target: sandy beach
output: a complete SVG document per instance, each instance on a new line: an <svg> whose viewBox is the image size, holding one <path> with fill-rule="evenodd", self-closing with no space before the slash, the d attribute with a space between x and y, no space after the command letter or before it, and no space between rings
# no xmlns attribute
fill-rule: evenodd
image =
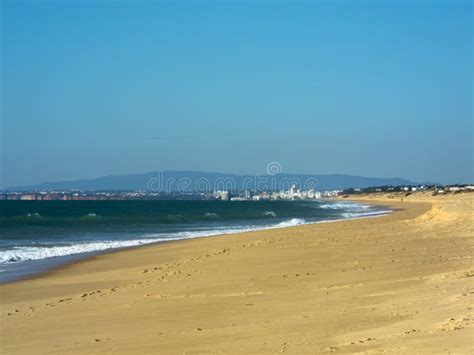
<svg viewBox="0 0 474 355"><path fill-rule="evenodd" d="M102 255L70 265L33 279L1 285L1 350L5 354L135 353L139 354L264 353L384 352L425 353L472 353L474 349L474 316L473 312L474 270L472 263L473 239L473 194L436 196L414 194L401 200L401 196L380 195L360 196L364 200L389 206L396 211L387 216L181 241L143 247Z"/></svg>

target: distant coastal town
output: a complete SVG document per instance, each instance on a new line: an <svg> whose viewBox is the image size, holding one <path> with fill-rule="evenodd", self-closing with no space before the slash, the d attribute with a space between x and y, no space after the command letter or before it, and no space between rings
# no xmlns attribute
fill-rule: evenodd
<svg viewBox="0 0 474 355"><path fill-rule="evenodd" d="M209 192L153 192L145 190L123 191L112 190L98 191L68 190L11 191L4 191L0 192L0 200L46 201L57 200L69 201L86 200L106 201L107 200L207 200L240 201L313 200L333 198L340 196L347 196L367 193L388 192L401 192L408 195L414 192L425 191L431 191L433 195L450 193L455 194L465 192L474 192L474 185L449 185L445 186L435 185L400 186L380 186L364 188L352 188L341 190L328 190L318 191L314 189L306 190L301 190L295 183L289 190L275 191L258 191L254 190L236 191L221 190Z"/></svg>

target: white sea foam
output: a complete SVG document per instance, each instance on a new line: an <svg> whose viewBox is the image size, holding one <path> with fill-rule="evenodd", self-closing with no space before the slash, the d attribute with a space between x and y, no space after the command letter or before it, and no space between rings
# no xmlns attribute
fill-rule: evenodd
<svg viewBox="0 0 474 355"><path fill-rule="evenodd" d="M323 209L337 210L341 210L341 215L342 219L351 219L367 217L375 216L384 215L391 212L390 210L374 210L373 206L362 204L355 203L351 202L337 202L333 203L329 203L320 205L318 206Z"/></svg>
<svg viewBox="0 0 474 355"><path fill-rule="evenodd" d="M139 239L141 240L110 241L106 241L89 243L83 243L64 246L38 247L31 246L25 247L14 247L13 249L0 252L0 263L6 263L24 261L45 259L51 257L71 255L100 251L113 248L128 247L154 242L156 240Z"/></svg>
<svg viewBox="0 0 474 355"><path fill-rule="evenodd" d="M294 218L293 219L279 223L276 225L272 227L275 228L279 228L288 227L305 224L306 222L304 219Z"/></svg>
<svg viewBox="0 0 474 355"><path fill-rule="evenodd" d="M15 247L11 249L0 251L0 264L45 259L55 257L73 255L87 253L99 252L110 249L125 248L160 242L195 238L209 236L231 234L262 229L264 227L250 226L249 227L220 229L201 231L187 231L168 234L149 234L143 235L141 239L119 240L109 240L97 242L84 243L80 243L69 245L63 245L39 246L41 247L31 246Z"/></svg>
<svg viewBox="0 0 474 355"><path fill-rule="evenodd" d="M343 213L340 215L345 219L350 219L367 217L376 216L385 215L391 212L390 210L378 210L374 211L370 211L361 213L353 213L349 212Z"/></svg>
<svg viewBox="0 0 474 355"><path fill-rule="evenodd" d="M278 217L277 216L277 214L273 211L267 211L263 214L266 216L270 216L274 218Z"/></svg>
<svg viewBox="0 0 474 355"><path fill-rule="evenodd" d="M334 203L329 203L320 205L317 207L324 209L341 210L358 212L359 211L364 211L368 210L372 207L368 205L354 203L346 202L338 202Z"/></svg>

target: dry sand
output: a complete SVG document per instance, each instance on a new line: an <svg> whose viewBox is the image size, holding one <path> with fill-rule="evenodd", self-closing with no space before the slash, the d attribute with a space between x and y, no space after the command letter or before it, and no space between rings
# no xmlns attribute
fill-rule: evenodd
<svg viewBox="0 0 474 355"><path fill-rule="evenodd" d="M400 209L389 216L183 241L144 247L100 256L71 265L37 278L0 286L1 304L1 349L4 354L75 353L158 353L162 354L227 353L260 354L264 353L379 352L395 351L407 353L473 353L473 293L474 269L472 263L473 239L473 193L437 197L415 194L400 202L400 196L367 196L363 198Z"/></svg>

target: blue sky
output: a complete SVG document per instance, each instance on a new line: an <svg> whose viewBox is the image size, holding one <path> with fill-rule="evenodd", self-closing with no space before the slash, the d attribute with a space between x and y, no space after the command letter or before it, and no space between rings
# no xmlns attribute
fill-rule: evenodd
<svg viewBox="0 0 474 355"><path fill-rule="evenodd" d="M264 172L268 162L277 160L288 173L336 173L383 177L398 176L415 180L449 183L473 181L472 66L473 7L470 1L376 1L289 2L279 1L179 2L153 2L85 1L68 3L40 1L2 1L2 186L171 169L249 173Z"/></svg>

